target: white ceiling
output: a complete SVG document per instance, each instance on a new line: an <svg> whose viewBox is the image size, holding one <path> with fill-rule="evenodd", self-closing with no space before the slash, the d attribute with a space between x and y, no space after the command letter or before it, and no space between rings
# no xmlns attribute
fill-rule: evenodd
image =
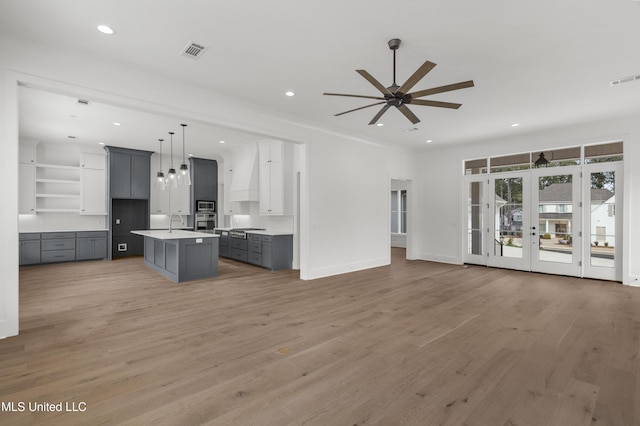
<svg viewBox="0 0 640 426"><path fill-rule="evenodd" d="M393 2L377 0L274 0L270 1L150 0L7 0L0 2L0 36L7 36L142 70L248 102L341 132L374 140L391 142L417 149L428 149L425 140L433 140L432 146L457 143L606 118L640 113L640 81L614 86L609 81L640 73L640 59L636 44L640 37L640 2L629 0L456 0L400 0ZM87 107L78 106L75 100L30 89L21 89L21 132L24 137L49 140L66 140L70 134L86 142L136 147L133 141L156 140L159 128L175 132L181 142L179 120L94 103ZM397 54L397 80L400 85L427 59L438 65L413 88L417 90L473 79L476 86L424 98L464 104L459 110L416 106L410 108L422 121L414 126L393 107L380 120L385 127L368 126L379 106L336 117L332 114L374 103L366 99L322 96L323 91L378 96L377 90L354 70L365 69L387 87L392 83L392 53L386 44L391 37L403 39ZM244 143L257 137L190 122L187 132L188 150L199 157L229 146L216 143L221 139ZM190 41L210 47L198 61L178 55ZM94 27L105 23L117 31L112 37L98 33ZM285 97L286 90L295 90L296 97ZM112 121L124 123L116 129Z"/></svg>

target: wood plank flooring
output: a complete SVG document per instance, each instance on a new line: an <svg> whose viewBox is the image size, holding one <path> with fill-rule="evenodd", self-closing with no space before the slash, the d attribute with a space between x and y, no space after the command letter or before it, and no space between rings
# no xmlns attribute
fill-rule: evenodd
<svg viewBox="0 0 640 426"><path fill-rule="evenodd" d="M0 341L0 424L23 425L404 425L640 425L640 290L615 283L486 268L404 260L404 249L393 249L393 265L311 281L301 281L296 271L273 272L228 260L221 260L219 278L176 284L145 268L141 258L23 267L20 271L20 335ZM63 411L30 411L30 403L63 403ZM64 411L64 404L85 409L81 411ZM25 411L8 412L11 402L15 410L24 402Z"/></svg>

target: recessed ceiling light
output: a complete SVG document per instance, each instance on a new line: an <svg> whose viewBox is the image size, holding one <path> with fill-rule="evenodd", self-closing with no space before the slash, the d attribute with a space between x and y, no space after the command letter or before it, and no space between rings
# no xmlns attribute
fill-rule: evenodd
<svg viewBox="0 0 640 426"><path fill-rule="evenodd" d="M117 122L113 122L113 125L116 126L121 126L121 123Z"/></svg>
<svg viewBox="0 0 640 426"><path fill-rule="evenodd" d="M106 144L104 142L99 142L98 144L103 146Z"/></svg>
<svg viewBox="0 0 640 426"><path fill-rule="evenodd" d="M511 124L511 127L516 127L520 126L520 123L515 123Z"/></svg>
<svg viewBox="0 0 640 426"><path fill-rule="evenodd" d="M634 75L632 76L625 77L615 80L609 82L610 86L615 86L624 83L632 82L638 80L640 80L640 75Z"/></svg>
<svg viewBox="0 0 640 426"><path fill-rule="evenodd" d="M108 35L112 35L116 32L113 29L106 25L98 25L97 28L101 33Z"/></svg>
<svg viewBox="0 0 640 426"><path fill-rule="evenodd" d="M226 143L224 140L220 140L219 143L222 144Z"/></svg>
<svg viewBox="0 0 640 426"><path fill-rule="evenodd" d="M432 143L433 141L429 139L430 140L426 140L426 143Z"/></svg>
<svg viewBox="0 0 640 426"><path fill-rule="evenodd" d="M289 97L292 97L296 94L292 91L288 91L284 93L286 94L285 95Z"/></svg>
<svg viewBox="0 0 640 426"><path fill-rule="evenodd" d="M382 123L377 123L376 126L381 127L385 125Z"/></svg>

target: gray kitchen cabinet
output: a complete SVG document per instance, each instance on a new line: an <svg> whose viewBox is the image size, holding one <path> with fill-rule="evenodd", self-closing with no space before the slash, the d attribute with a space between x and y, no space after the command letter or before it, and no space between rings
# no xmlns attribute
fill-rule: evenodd
<svg viewBox="0 0 640 426"><path fill-rule="evenodd" d="M229 239L228 231L220 230L216 230L215 233L220 236L219 239L219 256L222 257L230 257L229 244Z"/></svg>
<svg viewBox="0 0 640 426"><path fill-rule="evenodd" d="M76 233L76 260L88 260L103 259L107 257L107 231L83 231Z"/></svg>
<svg viewBox="0 0 640 426"><path fill-rule="evenodd" d="M150 158L152 152L107 146L109 169L109 197L120 199L149 199L150 195Z"/></svg>
<svg viewBox="0 0 640 426"><path fill-rule="evenodd" d="M247 262L249 261L248 250L248 239L230 238L229 241L229 257L232 259Z"/></svg>
<svg viewBox="0 0 640 426"><path fill-rule="evenodd" d="M248 262L257 265L273 270L292 269L293 251L293 235L275 235L253 234L248 234L249 246L249 258Z"/></svg>
<svg viewBox="0 0 640 426"><path fill-rule="evenodd" d="M75 261L76 255L76 245L75 232L53 232L49 233L41 233L41 262L44 263L62 262L69 261Z"/></svg>
<svg viewBox="0 0 640 426"><path fill-rule="evenodd" d="M19 236L19 265L26 265L39 264L41 261L41 242L39 233L21 233Z"/></svg>
<svg viewBox="0 0 640 426"><path fill-rule="evenodd" d="M79 231L77 232L55 232L33 233L22 233L19 235L20 245L20 265L31 265L43 263L66 262L71 261L95 259L103 259L107 257L107 231Z"/></svg>
<svg viewBox="0 0 640 426"><path fill-rule="evenodd" d="M191 164L193 197L193 202L200 200L217 201L218 183L218 167L217 162L218 161L191 157L189 160Z"/></svg>

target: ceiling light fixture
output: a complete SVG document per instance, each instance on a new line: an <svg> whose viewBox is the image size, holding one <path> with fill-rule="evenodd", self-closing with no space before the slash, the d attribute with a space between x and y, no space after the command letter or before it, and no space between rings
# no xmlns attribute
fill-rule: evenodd
<svg viewBox="0 0 640 426"><path fill-rule="evenodd" d="M515 123L511 124L511 127L516 127L520 126L520 123Z"/></svg>
<svg viewBox="0 0 640 426"><path fill-rule="evenodd" d="M101 33L108 35L112 35L116 32L113 29L106 25L98 25L97 28Z"/></svg>
<svg viewBox="0 0 640 426"><path fill-rule="evenodd" d="M167 176L167 181L169 186L173 188L177 188L177 178L176 171L173 165L173 143L172 139L174 134L174 132L168 132L170 135L170 165Z"/></svg>
<svg viewBox="0 0 640 426"><path fill-rule="evenodd" d="M191 184L189 169L185 159L185 129L188 124L181 124L183 131L183 141L182 152L183 156L182 163L180 166L180 172L178 176L178 183L183 186L190 186Z"/></svg>
<svg viewBox="0 0 640 426"><path fill-rule="evenodd" d="M158 139L158 140L160 144L159 163L159 169L157 173L155 184L155 188L158 190L164 191L166 188L166 180L163 172L162 171L162 145L163 139Z"/></svg>
<svg viewBox="0 0 640 426"><path fill-rule="evenodd" d="M382 123L377 123L376 125L377 127L381 127L385 125Z"/></svg>
<svg viewBox="0 0 640 426"><path fill-rule="evenodd" d="M121 123L117 122L113 122L113 125L116 126L121 126Z"/></svg>
<svg viewBox="0 0 640 426"><path fill-rule="evenodd" d="M426 140L426 143L432 143L433 141L429 139L430 140Z"/></svg>
<svg viewBox="0 0 640 426"><path fill-rule="evenodd" d="M292 91L289 91L285 92L285 95L289 97L291 97L295 96L295 93Z"/></svg>
<svg viewBox="0 0 640 426"><path fill-rule="evenodd" d="M609 82L610 86L615 86L623 83L627 83L632 82L638 80L640 80L640 75L632 75L634 76L630 76L611 81Z"/></svg>
<svg viewBox="0 0 640 426"><path fill-rule="evenodd" d="M222 144L226 143L224 140L220 140L219 143Z"/></svg>

